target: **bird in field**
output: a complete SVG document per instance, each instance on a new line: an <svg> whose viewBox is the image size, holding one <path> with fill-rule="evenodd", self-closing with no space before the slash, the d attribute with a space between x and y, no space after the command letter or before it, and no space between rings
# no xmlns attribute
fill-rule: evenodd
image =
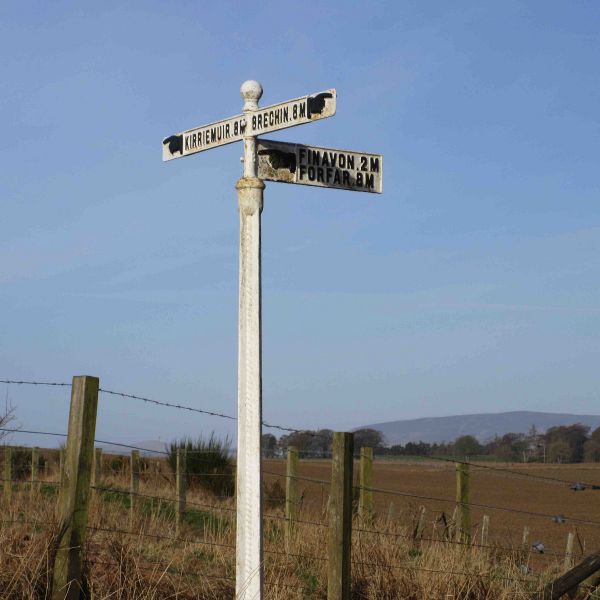
<svg viewBox="0 0 600 600"><path fill-rule="evenodd" d="M541 554L543 554L545 550L545 547L543 543L538 541L532 544L532 549Z"/></svg>
<svg viewBox="0 0 600 600"><path fill-rule="evenodd" d="M563 514L560 514L553 516L552 520L556 523L561 524L566 522L566 518Z"/></svg>

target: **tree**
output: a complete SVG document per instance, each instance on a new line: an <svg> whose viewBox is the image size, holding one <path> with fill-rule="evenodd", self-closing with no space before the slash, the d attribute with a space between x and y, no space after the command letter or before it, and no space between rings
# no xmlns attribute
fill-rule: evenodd
<svg viewBox="0 0 600 600"><path fill-rule="evenodd" d="M268 433L262 435L261 440L261 444L262 448L263 456L267 458L274 458L277 447L277 438L272 434Z"/></svg>
<svg viewBox="0 0 600 600"><path fill-rule="evenodd" d="M9 401L7 398L4 409L0 414L0 428L9 428L9 425L15 421L15 409ZM6 438L10 435L11 431L0 431L0 440Z"/></svg>
<svg viewBox="0 0 600 600"><path fill-rule="evenodd" d="M362 428L354 431L354 447L358 450L362 447L369 447L375 450L383 446L384 441L384 437L381 431L370 428Z"/></svg>
<svg viewBox="0 0 600 600"><path fill-rule="evenodd" d="M301 456L324 458L330 455L332 446L333 436L333 431L328 429L322 429L317 431L308 430L295 432L280 437L278 444L279 447L284 453L288 446L295 446L298 450Z"/></svg>
<svg viewBox="0 0 600 600"><path fill-rule="evenodd" d="M564 452L562 449L560 453L561 458L561 462L582 462L584 455L584 445L588 438L590 428L581 424L576 424L568 426L559 426L550 428L546 433L544 438L549 450L552 445L561 442L556 448L562 448L562 443L569 446L569 452ZM570 457L565 461L564 456Z"/></svg>
<svg viewBox="0 0 600 600"><path fill-rule="evenodd" d="M474 436L470 435L465 435L456 439L454 443L454 451L456 456L464 457L473 456L482 453L482 446Z"/></svg>
<svg viewBox="0 0 600 600"><path fill-rule="evenodd" d="M547 452L549 462L566 463L571 462L573 458L573 451L566 439L559 438L549 444Z"/></svg>
<svg viewBox="0 0 600 600"><path fill-rule="evenodd" d="M600 462L600 442L599 442L592 438L585 442L584 447L584 458L585 462Z"/></svg>
<svg viewBox="0 0 600 600"><path fill-rule="evenodd" d="M590 439L595 442L600 443L600 427L597 427L590 435Z"/></svg>
<svg viewBox="0 0 600 600"><path fill-rule="evenodd" d="M500 437L495 438L485 446L484 453L492 454L502 460L510 462L520 461L526 459L529 442L524 434L520 433L508 433Z"/></svg>

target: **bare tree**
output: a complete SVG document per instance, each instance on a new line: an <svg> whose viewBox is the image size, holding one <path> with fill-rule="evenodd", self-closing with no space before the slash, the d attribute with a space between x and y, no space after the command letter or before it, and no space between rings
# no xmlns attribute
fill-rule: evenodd
<svg viewBox="0 0 600 600"><path fill-rule="evenodd" d="M15 408L10 402L7 397L5 404L4 410L0 411L0 441L9 436L12 431L4 431L1 429L10 429L10 424L14 422L16 418L15 412Z"/></svg>

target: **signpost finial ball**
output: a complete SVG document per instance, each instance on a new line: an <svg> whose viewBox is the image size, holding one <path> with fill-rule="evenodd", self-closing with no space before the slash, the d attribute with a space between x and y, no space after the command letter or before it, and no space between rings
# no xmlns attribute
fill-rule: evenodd
<svg viewBox="0 0 600 600"><path fill-rule="evenodd" d="M241 95L245 102L243 109L246 110L254 110L258 109L258 101L261 97L263 93L262 85L258 81L252 80L247 80L242 85L240 89Z"/></svg>

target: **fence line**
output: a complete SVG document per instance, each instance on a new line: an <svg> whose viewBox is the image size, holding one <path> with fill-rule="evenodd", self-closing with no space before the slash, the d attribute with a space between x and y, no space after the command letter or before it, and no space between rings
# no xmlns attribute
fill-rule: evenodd
<svg viewBox="0 0 600 600"><path fill-rule="evenodd" d="M340 529L338 522L341 514L347 521L342 532L348 544L339 550L337 540L331 534L329 542L329 557L324 557L290 553L288 548L284 551L265 549L265 554L282 555L288 559L293 558L327 561L329 565L329 584L332 580L332 565L336 565L342 556L342 566L348 571L344 585L350 581L350 564L387 569L401 569L457 575L471 578L476 577L530 583L532 579L522 579L490 573L475 573L464 571L452 571L431 569L410 563L391 564L352 560L350 545L351 532L356 531L367 534L386 535L409 538L406 534L397 534L390 532L364 528L353 529L349 515L351 515L352 479L351 475L347 476L344 484L335 485L335 469L333 470L332 481L308 477L264 471L263 474L309 482L322 485L332 486L332 497L336 497L334 492L339 496L343 494L344 512L339 515L335 515L335 506L331 508L329 528L331 533ZM94 442L108 446L120 447L165 456L172 456L170 452L150 449L132 445L98 439L94 439L94 432L98 391L108 394L137 400L171 408L190 411L236 421L236 417L183 405L160 401L134 395L99 388L97 377L75 377L73 381L74 397L77 390L78 380L86 380L82 385L80 399L72 399L71 412L75 402L92 402L93 414L87 415L94 421L86 431L89 433L83 443L81 439L82 435L71 431L71 420L69 424L69 434L19 429L0 428L0 431L15 433L44 435L68 438L69 457L79 443L79 448L85 446L86 452L93 452ZM569 521L586 525L600 526L600 522L581 518L554 515L502 506L474 503L462 498L454 500L389 489L373 487L361 480L361 485L353 487L364 492L386 494L454 505L460 502L471 507L482 508L524 515L530 517L551 518L558 522ZM235 550L235 545L204 539L187 539L179 534L179 527L174 537L146 531L134 531L132 526L128 529L110 528L98 526L91 526L81 522L83 534L86 530L127 536L152 538L171 542L194 545L204 545ZM177 503L176 499L141 493L135 486L128 490L93 485L89 487L89 481L85 481L88 474L85 460L77 467L73 458L69 473L82 473L85 488L105 491L129 496L132 506L135 498L144 497L171 504ZM520 472L510 469L501 468L448 458L427 456L421 456L426 459L457 464L457 470L462 466L471 466L510 476L525 477L546 482L568 484L572 482L557 478ZM336 433L333 439L337 440L341 436L348 440L348 452L343 452L343 463L348 466L347 473L351 474L353 461L352 444L352 433ZM419 534L419 541L427 541L437 543L460 543L465 546L507 550L514 552L514 548L504 548L487 544L473 544L470 540L462 542L424 538ZM330 436L310 431L261 422L264 427L324 438L330 441ZM71 386L71 384L52 382L40 382L1 380L0 383L26 385L40 385ZM221 507L195 502L189 502L188 506L200 506L217 511L222 510L235 512L234 508ZM35 491L38 478L32 465L32 481L24 481ZM294 523L303 523L313 526L328 526L322 523L294 519ZM263 517L290 521L289 517L270 515ZM93 384L90 391L89 398L85 389L87 379ZM209 454L216 451L197 451L191 450L189 454ZM204 476L231 476L229 474L209 473ZM571 487L575 490L582 489L583 484L579 482ZM542 548L541 553L563 557L567 554L545 553ZM82 553L83 544L75 545L77 552ZM85 489L81 494L82 502L87 502ZM596 484L584 484L593 489L600 489ZM191 474L190 478L199 478L204 474ZM339 463L342 459L341 454L335 454ZM40 482L52 485L58 485L58 482ZM229 496L215 496L215 498L232 498ZM323 458L324 452L314 452ZM522 546L520 553L527 552ZM24 521L15 521L23 525ZM6 478L5 483L12 480ZM180 474L178 466L178 479ZM336 522L339 526L335 529ZM81 540L86 536L81 535Z"/></svg>
<svg viewBox="0 0 600 600"><path fill-rule="evenodd" d="M190 540L183 538L123 530L112 528L103 528L88 525L88 529L109 533L115 533L160 539L196 544L223 545L201 540ZM510 552L519 552L523 549L505 547L491 544L485 545L433 538L421 537L421 541L452 544L470 547L485 548L493 550L504 550ZM32 525L38 527L42 526L46 528L56 526L56 524L48 521L10 520L1 520L0 524ZM352 531L412 539L412 535L359 528L353 528ZM322 557L270 550L264 552L278 555L321 560L329 560L325 557ZM301 520L294 520L297 523L328 527L328 524ZM564 558L566 554L544 551L544 555ZM385 566L381 564L352 561L356 564L363 564L371 566ZM285 519L285 517L276 515L265 515L265 518ZM210 507L219 511L220 507L211 506ZM224 545L230 549L236 546ZM89 544L97 544L97 542L90 541ZM226 508L222 510L233 510Z"/></svg>
<svg viewBox="0 0 600 600"><path fill-rule="evenodd" d="M218 547L224 547L230 549L235 549L235 546L228 544L224 544L216 542L212 542L205 540L190 540L188 539L145 532L137 531L132 531L121 529L105 528L87 525L86 529L93 531L98 531L108 533L115 533L125 535L141 537L150 537L156 539L174 541L196 545L206 545Z"/></svg>
<svg viewBox="0 0 600 600"><path fill-rule="evenodd" d="M531 474L504 468L502 467L496 467L479 463L452 458L439 457L422 455L415 455L416 457L423 458L430 458L431 460L472 466L472 467L486 470L499 472L505 474L509 474L517 477L521 477L544 481L548 483L560 483L568 485L572 485L576 483L581 483L587 487L600 490L600 485L583 482L575 482L571 480L566 480L555 477Z"/></svg>
<svg viewBox="0 0 600 600"><path fill-rule="evenodd" d="M493 466L461 460L457 458L426 455L409 455L413 457L444 462L458 463L472 466L478 468L510 474L520 477L526 477L543 481L567 484L581 483L592 489L600 489L600 485L591 483L571 481L549 476L535 475ZM99 388L99 392L120 397L139 400L148 403L177 409L190 411L235 421L237 417L225 414L180 404L171 403L133 394ZM294 428L262 421L262 425L265 427L327 439L329 441L330 437L313 431ZM17 380L2 379L0 383L19 385L54 386L71 387L72 383ZM311 454L323 458L331 458L331 451L322 452L318 451L299 450L300 455ZM163 452L97 440L101 443L110 443L111 445L127 447L152 452L161 453ZM359 458L360 454L356 454L354 458ZM31 432L35 433L45 433L43 432Z"/></svg>
<svg viewBox="0 0 600 600"><path fill-rule="evenodd" d="M369 487L368 491L379 493L394 495L441 503L453 504L456 502L451 499L440 498L381 488ZM553 518L557 515L553 515L520 509L470 502L471 506L475 507L514 513L523 514L529 516L543 518ZM169 452L149 449L137 446L97 439L94 441L103 444L156 453L169 456ZM15 433L34 434L67 438L67 434L39 431L20 429L0 428L0 431ZM564 519L576 523L595 526L600 526L600 522L573 517L564 516ZM295 476L296 479L324 485L330 485L329 481L319 479L300 476ZM267 471L263 471L262 473L285 478L289 475Z"/></svg>
<svg viewBox="0 0 600 600"><path fill-rule="evenodd" d="M426 567L422 567L412 564L395 564L377 563L357 561L352 561L353 564L358 565L391 569L400 569L420 571L432 573L457 575L471 577L483 577L489 579L505 580L508 581L526 583L532 583L532 580L523 579L486 573L470 573L462 571L440 570ZM378 575L372 575L372 577L376 577Z"/></svg>
<svg viewBox="0 0 600 600"><path fill-rule="evenodd" d="M543 481L549 483L559 483L571 486L578 484L594 490L600 490L600 484L596 484L583 481L567 480L556 477L533 474L514 470L502 467L497 467L477 462L472 462L456 457L444 457L420 454L402 455L382 455L374 454L375 459L389 456L393 460L396 456L408 459L412 458L416 458L433 461L467 465L480 469L498 472L503 474ZM298 451L301 459L308 455L313 456L317 459L331 459L332 455L331 451L306 450L300 449ZM360 457L360 452L355 452L352 457L358 460ZM538 464L536 463L522 463L525 464Z"/></svg>
<svg viewBox="0 0 600 600"><path fill-rule="evenodd" d="M11 380L0 380L0 383L8 384L21 385L46 386L54 386L67 387L71 387L72 385L71 383L53 382L24 381Z"/></svg>
<svg viewBox="0 0 600 600"><path fill-rule="evenodd" d="M473 542L466 542L457 540L445 539L439 539L428 537L418 537L418 541L424 541L434 543L450 544L459 546L480 548L494 550L501 550L509 552L521 552L524 550L519 547L512 547L502 546L495 544L480 544ZM415 539L415 536L408 534L361 528L353 528L353 532L374 534L401 538L411 540ZM564 558L566 553L553 552L544 550L543 555L554 556L560 558Z"/></svg>
<svg viewBox="0 0 600 600"><path fill-rule="evenodd" d="M225 414L189 406L161 401L137 395L105 389L104 387L97 390L106 394L132 399L139 400L143 402L166 407L189 411L230 420L237 421L237 417ZM262 421L262 426L267 428L294 433L302 433L314 437L327 437L312 431L294 428ZM50 382L26 381L9 380L0 380L0 383L20 385L57 386L71 387L72 383Z"/></svg>
<svg viewBox="0 0 600 600"><path fill-rule="evenodd" d="M374 488L366 488L370 491L386 494L408 497L430 501L455 504L455 500L420 495L412 493L373 487ZM528 516L550 518L552 519L558 516L545 513L541 513L506 507L470 502L469 505L475 507L514 513L523 514ZM582 519L561 515L565 521L569 520L575 523L598 526L600 526L600 522Z"/></svg>

